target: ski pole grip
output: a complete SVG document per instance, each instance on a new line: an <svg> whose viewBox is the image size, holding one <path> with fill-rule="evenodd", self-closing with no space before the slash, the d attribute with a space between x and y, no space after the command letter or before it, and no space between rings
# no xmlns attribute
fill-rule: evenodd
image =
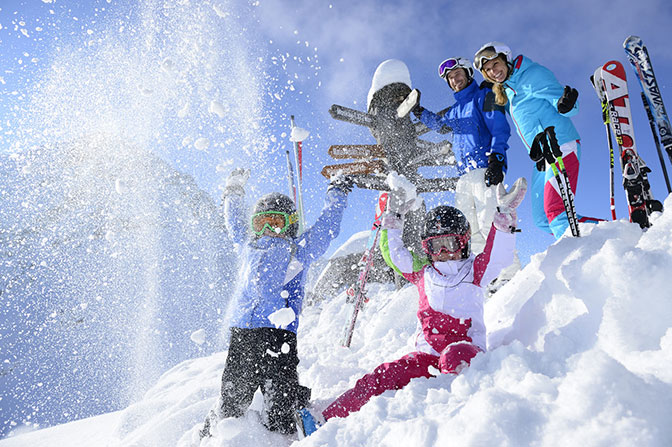
<svg viewBox="0 0 672 447"><path fill-rule="evenodd" d="M537 169L540 173L545 171L545 164L544 155L541 142L543 138L545 140L546 136L543 131L536 135L531 146L529 154L531 160L537 164Z"/></svg>
<svg viewBox="0 0 672 447"><path fill-rule="evenodd" d="M560 149L557 139L555 131L554 126L550 126L545 129L545 131L548 137L548 140L550 144L550 148L552 155L555 159L562 157L562 152Z"/></svg>

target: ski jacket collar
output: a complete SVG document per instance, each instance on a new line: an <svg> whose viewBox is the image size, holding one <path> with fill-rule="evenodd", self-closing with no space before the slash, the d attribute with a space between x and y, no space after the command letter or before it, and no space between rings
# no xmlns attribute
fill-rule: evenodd
<svg viewBox="0 0 672 447"><path fill-rule="evenodd" d="M455 100L459 103L463 103L471 101L475 95L479 88L475 81L472 79L468 85L463 89L457 92L454 92L454 96Z"/></svg>
<svg viewBox="0 0 672 447"><path fill-rule="evenodd" d="M520 79L522 73L534 63L529 59L522 55L518 55L513 61L511 67L511 72L508 78L504 83L505 87L508 87L515 91L518 86Z"/></svg>
<svg viewBox="0 0 672 447"><path fill-rule="evenodd" d="M453 261L435 262L430 265L432 269L437 275L431 275L433 282L440 282L446 286L453 287L464 281L471 272L474 259L473 255L468 258L460 260Z"/></svg>

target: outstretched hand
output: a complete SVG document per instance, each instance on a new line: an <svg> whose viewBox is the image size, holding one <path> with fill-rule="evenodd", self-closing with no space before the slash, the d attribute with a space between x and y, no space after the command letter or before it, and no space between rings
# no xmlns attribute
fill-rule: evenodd
<svg viewBox="0 0 672 447"><path fill-rule="evenodd" d="M235 168L230 174L226 181L225 186L225 194L231 194L229 193L240 194L244 194L244 188L250 176L250 170L242 168Z"/></svg>
<svg viewBox="0 0 672 447"><path fill-rule="evenodd" d="M502 182L497 186L496 195L498 207L493 219L493 223L496 229L507 232L512 232L516 231L517 216L516 209L520 204L524 198L527 188L527 183L525 178L522 177L517 179L511 188L507 192Z"/></svg>
<svg viewBox="0 0 672 447"><path fill-rule="evenodd" d="M343 174L332 175L328 188L328 191L334 188L340 189L342 191L346 194L349 194L352 190L354 186L354 182L351 177Z"/></svg>

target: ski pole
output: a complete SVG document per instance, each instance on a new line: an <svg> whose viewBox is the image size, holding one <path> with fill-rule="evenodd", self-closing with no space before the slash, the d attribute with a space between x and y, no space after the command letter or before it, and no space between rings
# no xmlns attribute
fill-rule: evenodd
<svg viewBox="0 0 672 447"><path fill-rule="evenodd" d="M602 113L602 118L606 129L609 152L609 159L610 167L609 171L610 181L609 188L610 196L610 205L612 220L616 220L614 181L614 152L611 135L609 112L609 105L604 91L601 84L601 79L598 74L602 72L599 66L594 75L590 75L590 80L600 100ZM598 80L596 83L596 76L598 76Z"/></svg>
<svg viewBox="0 0 672 447"><path fill-rule="evenodd" d="M291 163L289 151L286 151L286 157L288 176L288 187L290 195L296 203L297 198L296 195L296 190L294 177L292 164Z"/></svg>
<svg viewBox="0 0 672 447"><path fill-rule="evenodd" d="M641 97L647 114L652 132L654 140L658 154L667 188L668 189L668 193L672 193L672 189L670 183L662 152L660 142L656 130L654 118L651 109L647 100L644 92L642 92Z"/></svg>
<svg viewBox="0 0 672 447"><path fill-rule="evenodd" d="M573 194L567 173L554 129L554 126L549 126L544 131L547 137L543 141L546 158L550 165L557 182L558 186L568 218L571 231L574 237L579 237L580 235ZM565 190L565 184L567 187Z"/></svg>
<svg viewBox="0 0 672 447"><path fill-rule="evenodd" d="M294 141L293 144L297 167L296 195L297 201L297 208L299 215L299 229L298 233L300 234L304 231L305 225L305 217L303 205L302 184L302 152L301 141ZM290 118L290 123L292 130L295 126L294 118L293 114Z"/></svg>

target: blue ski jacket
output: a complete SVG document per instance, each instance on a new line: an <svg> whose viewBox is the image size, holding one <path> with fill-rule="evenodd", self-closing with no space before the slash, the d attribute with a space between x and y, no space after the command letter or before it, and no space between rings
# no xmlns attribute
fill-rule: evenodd
<svg viewBox="0 0 672 447"><path fill-rule="evenodd" d="M456 157L458 173L460 176L471 169L488 167L488 155L492 152L501 154L504 158L504 173L507 167L506 152L511 131L505 115L505 108L495 104L495 98L489 83L483 82L479 87L473 79L470 84L462 90L454 93L456 103L442 116L425 109L420 118L425 125L434 130L440 130L444 125L453 129L453 148Z"/></svg>
<svg viewBox="0 0 672 447"><path fill-rule="evenodd" d="M225 222L232 242L245 247L243 251L237 297L231 321L231 327L250 328L275 327L269 319L270 314L285 308L292 308L296 317L292 323L282 328L296 333L298 326L298 316L301 310L304 293L304 284L309 265L325 253L331 241L339 234L341 221L347 200L347 194L335 187L328 190L325 205L315 224L296 238L292 239L264 236L257 238L249 238L249 224L244 204L244 195L228 195L224 201Z"/></svg>
<svg viewBox="0 0 672 447"><path fill-rule="evenodd" d="M518 55L513 61L511 74L503 85L508 99L507 108L523 142L529 151L535 136L549 126L554 126L559 145L575 140L579 140L580 137L569 117L578 113L578 100L571 111L565 114L560 114L557 109L557 104L564 91L564 86L560 84L550 70L522 55Z"/></svg>

